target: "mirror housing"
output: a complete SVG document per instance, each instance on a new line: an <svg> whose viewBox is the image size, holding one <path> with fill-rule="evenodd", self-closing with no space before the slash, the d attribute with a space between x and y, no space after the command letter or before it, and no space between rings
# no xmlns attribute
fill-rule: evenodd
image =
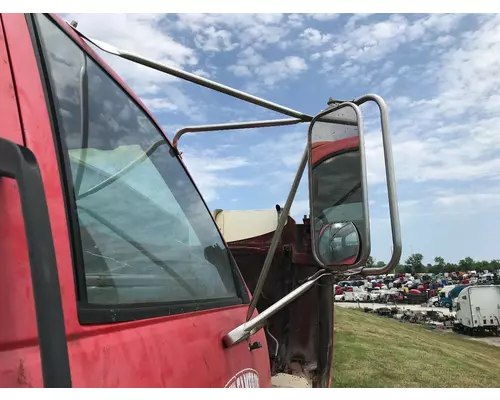
<svg viewBox="0 0 500 400"><path fill-rule="evenodd" d="M345 102L328 108L316 116L309 125L308 140L308 157L311 237L313 254L320 267L331 270L345 270L363 266L370 254L370 230L367 191L367 177L365 159L362 117L359 107L352 102Z"/></svg>
<svg viewBox="0 0 500 400"><path fill-rule="evenodd" d="M367 94L349 102L335 101L329 102L330 107L320 113L312 120L309 128L307 153L309 170L309 186L311 229L311 241L314 256L319 265L332 271L349 271L349 273L360 273L365 276L386 274L395 269L401 257L402 245L393 158L387 107L383 99L376 94ZM380 117L392 238L392 255L387 265L368 269L365 265L371 250L367 187L367 177L362 116L359 107L366 102L375 102L380 112ZM354 223L359 235L360 251L356 259L350 258L343 260L333 258L322 261L318 245L319 233L323 224L347 221ZM350 190L346 189L350 183L352 185Z"/></svg>

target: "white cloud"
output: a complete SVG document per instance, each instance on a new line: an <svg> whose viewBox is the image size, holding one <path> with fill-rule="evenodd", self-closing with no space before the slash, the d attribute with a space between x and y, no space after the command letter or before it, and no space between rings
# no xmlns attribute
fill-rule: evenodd
<svg viewBox="0 0 500 400"><path fill-rule="evenodd" d="M255 72L266 86L272 86L279 82L296 76L308 69L306 62L301 57L293 56L287 56L281 60L268 63L260 66L255 69Z"/></svg>
<svg viewBox="0 0 500 400"><path fill-rule="evenodd" d="M297 167L305 148L307 140L307 123L299 127L294 129L290 132L277 135L253 145L249 150L249 155L258 159L267 171L272 170L282 170L283 167L288 168L293 168ZM264 158L260 155L269 153L270 150L274 156L268 158ZM285 178L286 183L292 183L293 174L291 179ZM274 166L269 168L269 163Z"/></svg>
<svg viewBox="0 0 500 400"><path fill-rule="evenodd" d="M461 182L485 179L497 179L500 173L500 142L499 125L500 97L496 92L500 86L500 59L495 55L500 54L500 17L496 14L484 19L477 29L463 36L455 45L430 63L434 75L430 81L434 94L426 98L414 99L407 96L395 96L387 100L390 111L396 172L399 181L427 182L432 181L446 182L445 187L455 181ZM380 133L366 134L369 178L372 184L384 182L383 156ZM444 32L450 29L458 18L443 17L447 22L438 28ZM438 26L437 18L426 17L421 26ZM399 83L388 77L386 83L391 87ZM406 92L412 96L420 91Z"/></svg>
<svg viewBox="0 0 500 400"><path fill-rule="evenodd" d="M345 26L346 29L353 29L356 24L361 21L362 21L372 15L373 14L367 13L358 13L356 14L355 14L351 17L349 19Z"/></svg>
<svg viewBox="0 0 500 400"><path fill-rule="evenodd" d="M440 33L447 33L451 31L460 21L466 14L431 14L427 16L418 20L408 28L408 32L407 33L410 40L417 39L423 36L427 30L434 31Z"/></svg>
<svg viewBox="0 0 500 400"><path fill-rule="evenodd" d="M317 52L315 53L313 53L310 58L314 61L319 59L320 57L321 59L321 53Z"/></svg>
<svg viewBox="0 0 500 400"><path fill-rule="evenodd" d="M288 25L294 28L300 28L303 26L304 22L304 16L300 14L291 14L288 16L287 23Z"/></svg>
<svg viewBox="0 0 500 400"><path fill-rule="evenodd" d="M204 168L208 171L226 171L229 169L244 167L249 165L249 162L245 158L239 157L226 157L218 160L214 159L211 160L206 163Z"/></svg>
<svg viewBox="0 0 500 400"><path fill-rule="evenodd" d="M441 46L448 46L455 42L456 38L453 38L455 37L448 35L444 35L446 36L442 36L438 37L435 41L432 42L436 45Z"/></svg>
<svg viewBox="0 0 500 400"><path fill-rule="evenodd" d="M314 14L309 14L311 18L312 18L318 21L331 21L337 19L340 15L341 14L325 13L318 13Z"/></svg>
<svg viewBox="0 0 500 400"><path fill-rule="evenodd" d="M500 192L498 191L495 193L454 193L440 196L435 199L436 204L447 207L461 207L461 211L463 211L464 206L470 211L479 211L486 207L497 207L500 201Z"/></svg>
<svg viewBox="0 0 500 400"><path fill-rule="evenodd" d="M466 36L460 45L451 49L442 56L442 67L446 67L442 72L439 80L440 88L440 111L453 115L459 115L472 110L476 111L483 108L482 102L488 101L492 95L497 93L500 82L500 77L497 72L500 68L500 59L497 55L500 48L500 15L493 14L475 31Z"/></svg>
<svg viewBox="0 0 500 400"><path fill-rule="evenodd" d="M147 106L146 107L152 111L174 111L178 110L178 106L174 103L170 102L163 98L142 98L143 103Z"/></svg>
<svg viewBox="0 0 500 400"><path fill-rule="evenodd" d="M253 47L250 46L239 53L238 58L238 64L240 65L251 66L257 66L265 62L264 58L258 53L256 51Z"/></svg>
<svg viewBox="0 0 500 400"><path fill-rule="evenodd" d="M404 74L410 70L410 67L407 65L405 65L401 67L398 70L398 75L402 75Z"/></svg>
<svg viewBox="0 0 500 400"><path fill-rule="evenodd" d="M164 14L69 14L66 19L78 21L78 28L88 36L108 43L115 46L155 60L179 67L185 67L198 64L198 58L194 50L176 41L159 26ZM132 87L136 92L141 93L142 88L174 79L167 75L125 60L105 54L103 56Z"/></svg>
<svg viewBox="0 0 500 400"><path fill-rule="evenodd" d="M401 181L413 181L417 182L434 181L465 181L484 178L495 178L500 170L500 158L494 158L486 157L491 148L490 141L481 142L472 137L466 138L462 137L452 140L446 137L431 137L423 138L408 136L403 132L399 132L394 135L393 150L397 178ZM367 134L366 138L368 178L371 184L383 183L385 178L383 159L383 151L380 134Z"/></svg>
<svg viewBox="0 0 500 400"><path fill-rule="evenodd" d="M394 62L391 60L387 60L382 66L379 72L382 73L386 73L390 72L393 68L394 66Z"/></svg>
<svg viewBox="0 0 500 400"><path fill-rule="evenodd" d="M232 65L227 68L227 69L235 75L241 77L250 76L253 74L252 73L248 67L244 65Z"/></svg>
<svg viewBox="0 0 500 400"><path fill-rule="evenodd" d="M365 84L367 85L372 83L376 70L368 70L362 65L358 63L354 63L351 61L347 61L340 65L335 63L330 60L326 60L322 65L320 71L322 73L330 73L333 81L332 83L338 86L344 86L347 84Z"/></svg>
<svg viewBox="0 0 500 400"><path fill-rule="evenodd" d="M193 73L199 76L207 78L210 78L210 73L202 69L198 69L194 71L193 72Z"/></svg>
<svg viewBox="0 0 500 400"><path fill-rule="evenodd" d="M161 92L169 102L174 102L178 110L186 116L187 116L192 120L198 123L204 122L206 117L205 112L206 105L202 103L195 101L185 94L183 90L175 85L165 85L161 88Z"/></svg>
<svg viewBox="0 0 500 400"><path fill-rule="evenodd" d="M370 16L357 14L348 20L343 32L335 34L332 46L324 50L323 54L324 58L340 57L362 63L371 63L379 60L395 51L403 44L421 39L430 34L438 34L449 33L460 21L465 16L461 14L435 14L423 17L412 22L402 15L392 15L386 20L362 24L358 26L358 22Z"/></svg>
<svg viewBox="0 0 500 400"><path fill-rule="evenodd" d="M222 29L218 31L214 26L210 26L195 35L194 40L197 47L204 51L210 52L229 51L235 49L238 45L232 42L232 36L231 32Z"/></svg>
<svg viewBox="0 0 500 400"><path fill-rule="evenodd" d="M253 14L256 20L261 22L265 24L277 24L281 23L284 17L284 15L279 13L260 13L256 14Z"/></svg>
<svg viewBox="0 0 500 400"><path fill-rule="evenodd" d="M274 87L276 83L293 79L308 69L308 66L303 58L296 56L288 56L276 61L265 61L264 58L251 47L249 47L242 51L239 55L237 64L229 66L228 70L237 76L244 77L248 77L252 76L253 91L258 89L260 85L270 87Z"/></svg>
<svg viewBox="0 0 500 400"><path fill-rule="evenodd" d="M191 69L198 65L199 59L195 50L175 40L164 28L162 24L165 14L66 14L64 19L78 21L78 28L88 37L106 42L117 47L178 68ZM171 76L127 60L102 52L98 50L98 52L103 58L124 80L139 96L149 96L154 95L154 100L145 100L163 111L179 111L190 117L194 102L185 93L177 79ZM203 116L200 112L194 119L202 120Z"/></svg>
<svg viewBox="0 0 500 400"><path fill-rule="evenodd" d="M412 195L419 198L399 200L398 206L403 225L410 219L424 219L427 217L440 217L454 215L459 215L465 218L466 216L483 212L487 210L492 211L496 211L498 203L500 200L500 185L495 187L479 188L475 187L468 190L444 189L432 190L434 191L425 190L420 193L417 192ZM388 206L386 201L375 209L374 215L379 219L381 210L388 215Z"/></svg>
<svg viewBox="0 0 500 400"><path fill-rule="evenodd" d="M179 29L198 33L204 31L209 27L215 30L223 29L235 35L240 46L244 47L250 44L257 48L264 48L272 44L276 44L283 40L288 34L290 30L283 22L284 18L284 14L192 14L178 14L176 25Z"/></svg>
<svg viewBox="0 0 500 400"><path fill-rule="evenodd" d="M322 34L319 30L312 28L307 28L301 33L300 37L303 38L303 42L305 46L319 46L327 42L332 38L332 34Z"/></svg>
<svg viewBox="0 0 500 400"><path fill-rule="evenodd" d="M398 80L399 79L395 76L391 76L387 78L386 78L380 83L380 87L382 91L386 91L392 89L395 84Z"/></svg>

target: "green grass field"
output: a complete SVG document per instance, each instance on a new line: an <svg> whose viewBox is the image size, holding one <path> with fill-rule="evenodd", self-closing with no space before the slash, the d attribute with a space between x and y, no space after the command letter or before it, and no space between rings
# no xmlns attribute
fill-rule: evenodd
<svg viewBox="0 0 500 400"><path fill-rule="evenodd" d="M444 387L500 387L500 347L470 340L455 334L428 330L421 326L405 323L356 310L337 307L335 311L335 328L333 387Z"/></svg>

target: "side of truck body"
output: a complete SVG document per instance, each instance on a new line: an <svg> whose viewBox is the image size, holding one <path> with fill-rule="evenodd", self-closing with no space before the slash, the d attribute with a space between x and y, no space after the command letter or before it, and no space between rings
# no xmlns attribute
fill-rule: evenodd
<svg viewBox="0 0 500 400"><path fill-rule="evenodd" d="M464 288L457 297L456 304L455 330L470 333L488 330L498 333L500 328L500 286L469 286Z"/></svg>

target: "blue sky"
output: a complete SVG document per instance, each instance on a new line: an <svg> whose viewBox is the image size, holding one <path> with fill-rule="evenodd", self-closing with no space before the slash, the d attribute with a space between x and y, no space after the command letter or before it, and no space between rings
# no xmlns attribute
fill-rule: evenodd
<svg viewBox="0 0 500 400"><path fill-rule="evenodd" d="M500 258L497 235L500 218L500 131L500 16L492 14L397 14L76 14L63 17L77 20L82 33L121 48L191 71L303 112L315 114L325 107L328 98L350 99L368 93L383 95L389 107L403 238L403 260L412 252L421 252L428 263L437 255L454 262L467 256L477 259ZM185 135L179 145L186 162L211 209L272 209L277 202L283 206L305 145L307 124L297 126L233 132L216 132ZM103 56L149 107L171 140L177 130L187 125L276 118L280 115L108 55ZM373 256L378 260L389 260L391 248L381 137L376 111L372 105L362 107L365 118ZM308 213L307 180L305 175L291 211L295 218Z"/></svg>

